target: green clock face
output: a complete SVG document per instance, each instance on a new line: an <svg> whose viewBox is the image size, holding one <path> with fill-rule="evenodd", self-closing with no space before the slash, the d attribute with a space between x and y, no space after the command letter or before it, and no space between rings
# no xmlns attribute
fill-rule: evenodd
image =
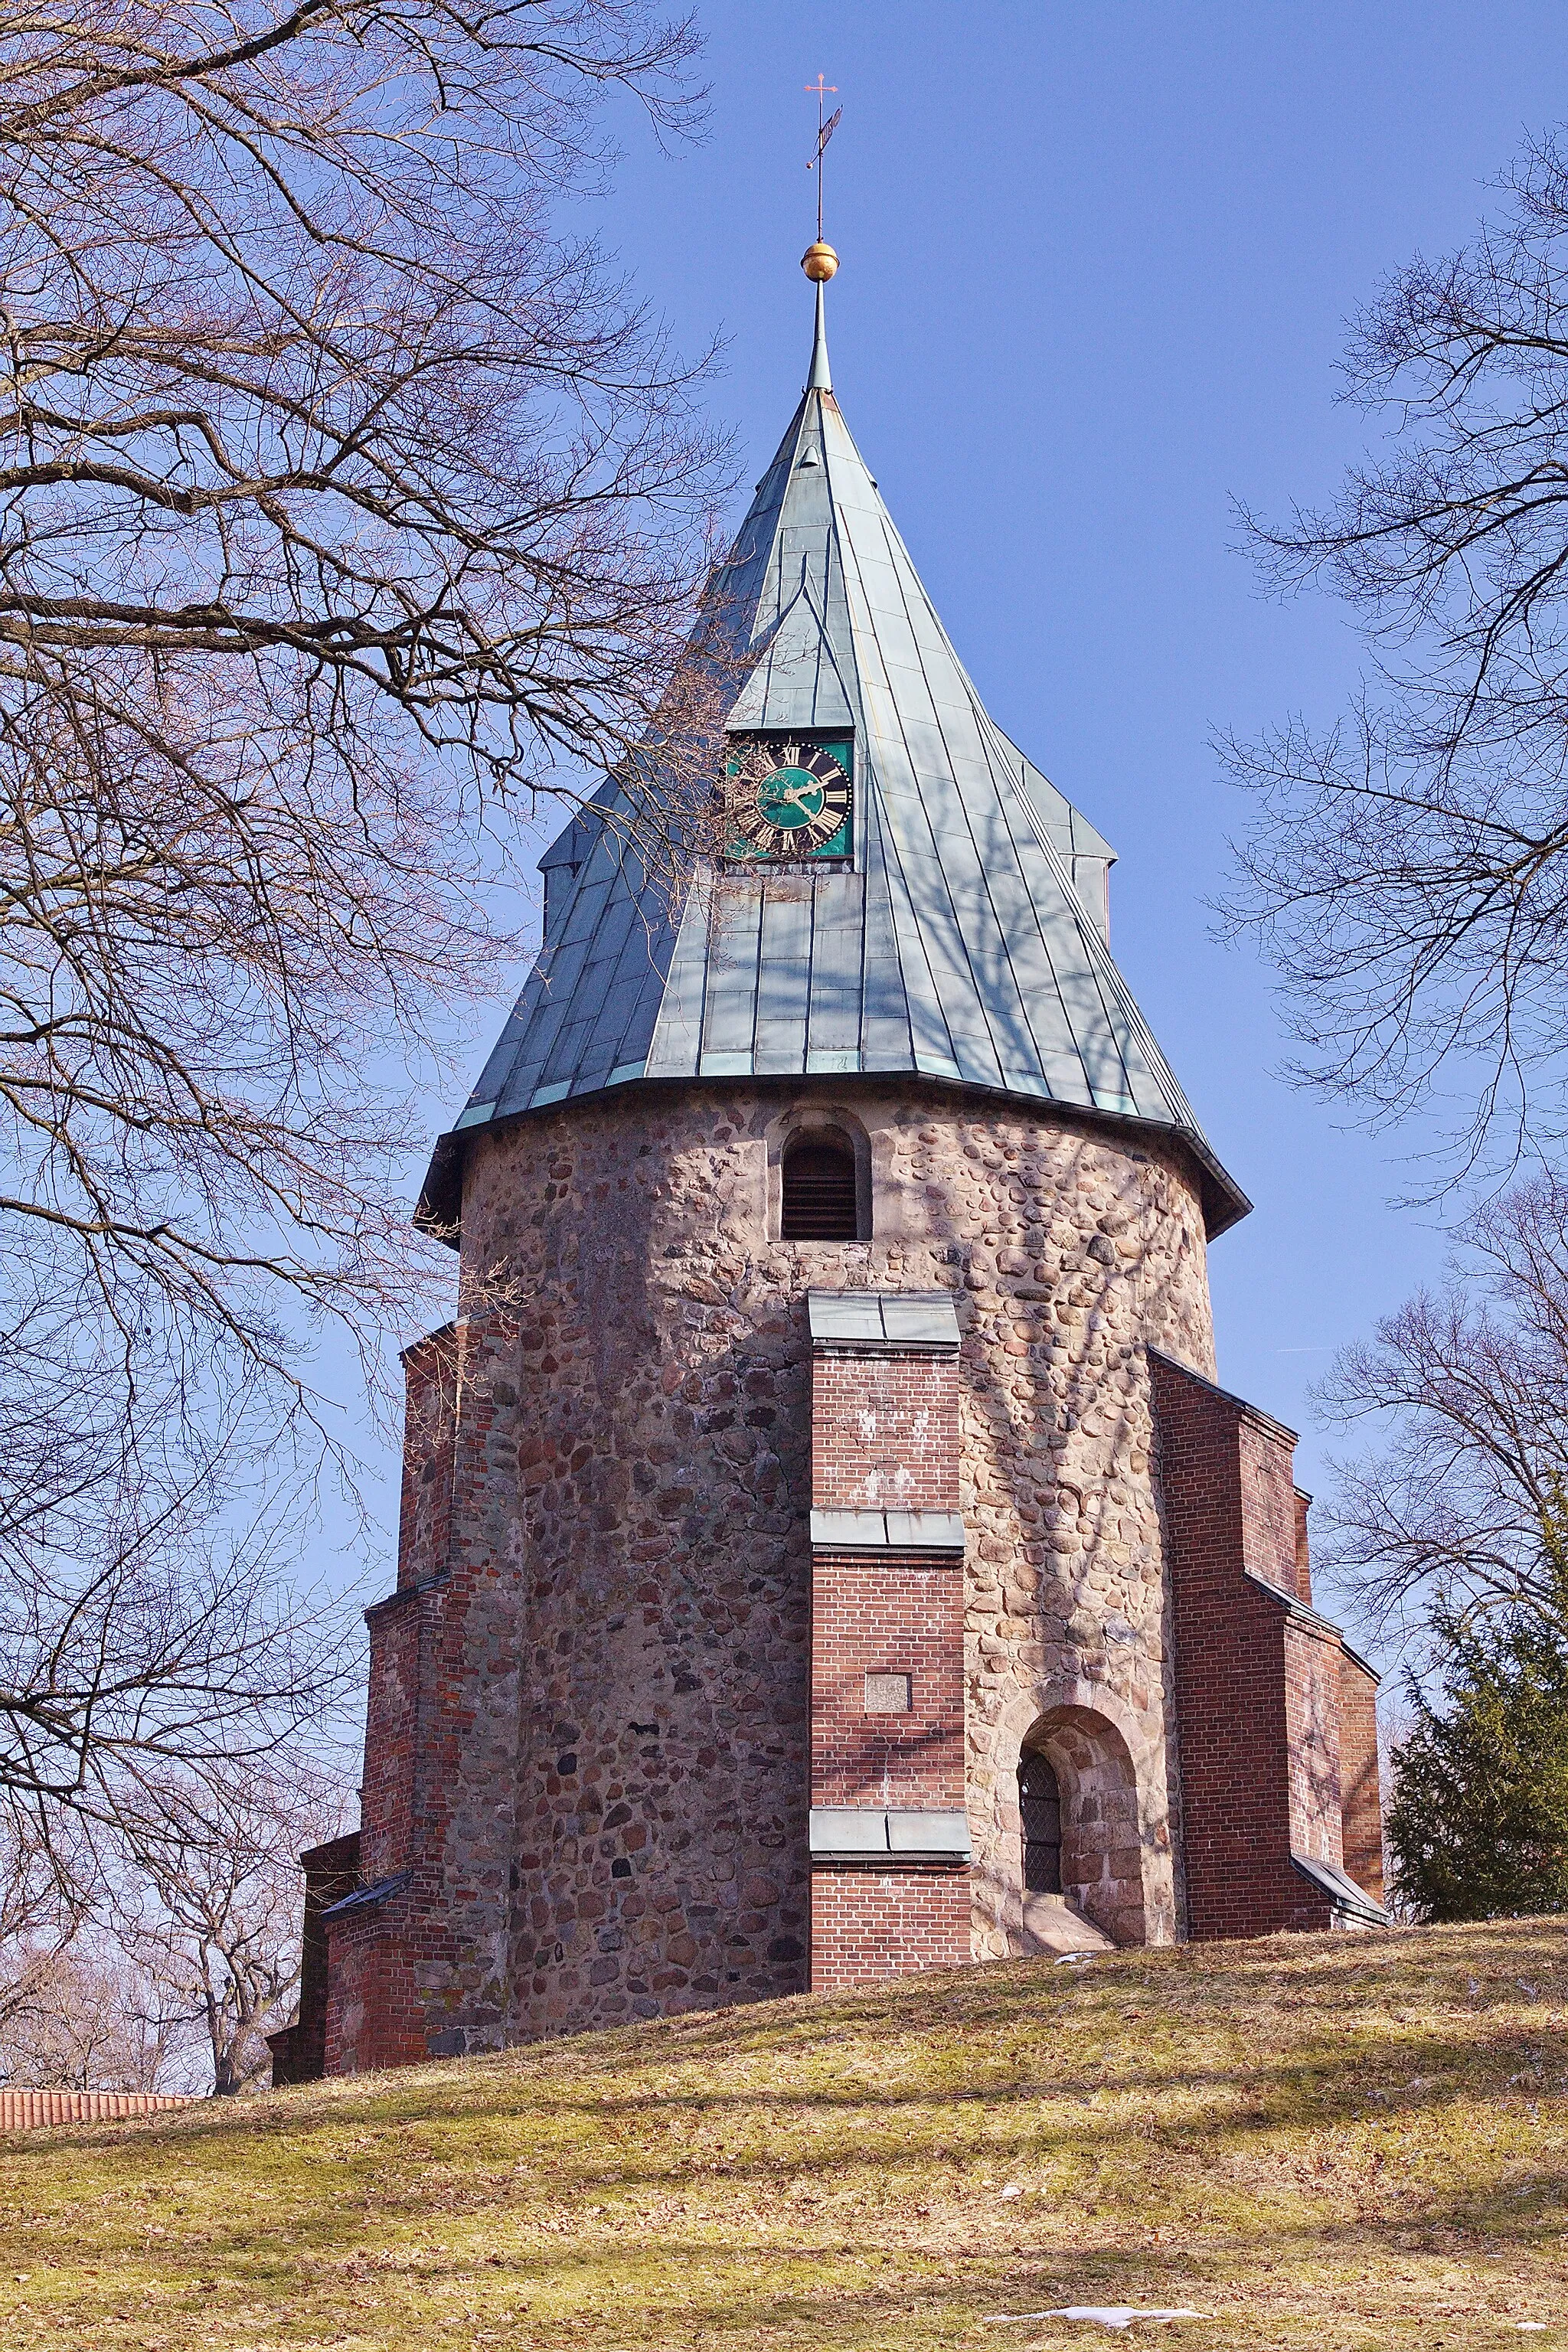
<svg viewBox="0 0 1568 2352"><path fill-rule="evenodd" d="M726 765L726 800L731 856L793 859L812 856L848 856L850 850L851 787L849 743L816 744L794 739L766 738L736 742Z"/></svg>

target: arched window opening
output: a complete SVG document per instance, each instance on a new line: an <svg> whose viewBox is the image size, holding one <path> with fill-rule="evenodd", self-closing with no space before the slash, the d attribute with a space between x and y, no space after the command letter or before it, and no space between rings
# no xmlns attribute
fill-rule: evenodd
<svg viewBox="0 0 1568 2352"><path fill-rule="evenodd" d="M1024 1849L1024 1885L1026 1893L1061 1894L1061 1809L1058 1785L1053 1767L1043 1754L1030 1753L1021 1759L1018 1778Z"/></svg>
<svg viewBox="0 0 1568 2352"><path fill-rule="evenodd" d="M818 1134L795 1139L786 1148L782 1163L781 1236L787 1241L854 1241L859 1236L857 1167L853 1148L845 1137Z"/></svg>

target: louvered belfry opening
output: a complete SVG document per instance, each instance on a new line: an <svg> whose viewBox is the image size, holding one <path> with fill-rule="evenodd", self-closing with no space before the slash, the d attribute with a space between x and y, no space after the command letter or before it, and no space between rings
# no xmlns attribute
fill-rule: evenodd
<svg viewBox="0 0 1568 2352"><path fill-rule="evenodd" d="M1018 1778L1024 1850L1024 1885L1026 1893L1061 1893L1061 1819L1059 1789L1053 1768L1044 1754L1031 1753L1021 1759Z"/></svg>
<svg viewBox="0 0 1568 2352"><path fill-rule="evenodd" d="M787 1241L852 1241L859 1237L856 1157L847 1139L821 1134L793 1141L784 1153L782 1170L781 1236Z"/></svg>

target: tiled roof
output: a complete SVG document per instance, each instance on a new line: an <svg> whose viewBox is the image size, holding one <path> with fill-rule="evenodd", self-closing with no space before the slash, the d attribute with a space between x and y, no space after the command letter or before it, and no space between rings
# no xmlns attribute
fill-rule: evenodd
<svg viewBox="0 0 1568 2352"><path fill-rule="evenodd" d="M992 721L957 656L826 384L820 290L812 378L710 594L705 622L754 663L725 723L733 731L843 730L853 739L854 859L778 871L699 861L675 912L646 879L618 829L578 815L546 856L546 935L538 961L433 1174L425 1206L447 1194L462 1130L637 1079L910 1072L1181 1131L1205 1168L1211 1226L1228 1224L1248 1205L1218 1164L1110 952L1106 915L1107 843Z"/></svg>
<svg viewBox="0 0 1568 2352"><path fill-rule="evenodd" d="M0 2087L0 2133L86 2122L100 2122L160 2113L195 2103L192 2095L47 2090Z"/></svg>

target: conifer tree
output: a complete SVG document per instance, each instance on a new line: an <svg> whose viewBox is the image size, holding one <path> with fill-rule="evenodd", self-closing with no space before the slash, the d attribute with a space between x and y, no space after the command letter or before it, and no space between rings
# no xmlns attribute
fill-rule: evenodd
<svg viewBox="0 0 1568 2352"><path fill-rule="evenodd" d="M1542 1516L1542 1575L1549 1606L1512 1609L1501 1619L1480 1618L1444 1604L1435 1628L1447 1654L1440 1709L1415 1692L1415 1727L1395 1752L1394 1794L1388 1820L1395 1892L1422 1916L1436 1922L1568 1911L1568 1500L1559 1488Z"/></svg>

